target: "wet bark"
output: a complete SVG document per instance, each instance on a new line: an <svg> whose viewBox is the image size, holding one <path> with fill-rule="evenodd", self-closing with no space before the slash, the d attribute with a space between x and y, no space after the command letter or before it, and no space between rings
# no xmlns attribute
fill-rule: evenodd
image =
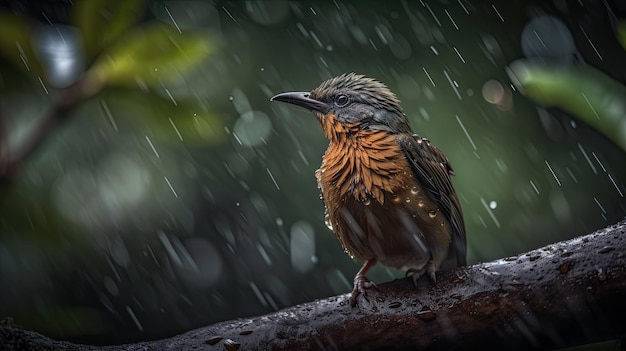
<svg viewBox="0 0 626 351"><path fill-rule="evenodd" d="M347 294L311 302L259 317L228 321L197 329L172 338L105 348L73 344L53 340L34 332L25 331L6 325L0 326L0 349L35 350L179 350L183 349L224 350L276 349L296 350L403 349L454 350L459 349L506 350L551 349L626 337L626 258L626 220L588 235L557 243L516 256L442 273L436 286L426 279L421 279L417 290L407 278L381 285L369 295L369 301L360 297L358 307L350 308Z"/></svg>

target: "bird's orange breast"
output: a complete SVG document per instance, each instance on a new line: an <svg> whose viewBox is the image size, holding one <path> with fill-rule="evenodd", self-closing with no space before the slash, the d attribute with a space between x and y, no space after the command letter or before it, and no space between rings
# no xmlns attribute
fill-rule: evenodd
<svg viewBox="0 0 626 351"><path fill-rule="evenodd" d="M325 202L328 218L344 249L351 255L363 261L375 258L385 265L397 268L408 267L421 268L431 256L430 247L447 248L450 242L449 230L444 217L434 203L426 197L421 186L417 181L403 151L397 142L395 135L384 131L360 129L358 125L339 124L332 115L326 117L322 124L330 143L316 176Z"/></svg>
<svg viewBox="0 0 626 351"><path fill-rule="evenodd" d="M345 125L335 121L334 115L328 115L323 122L323 128L330 141L321 166L317 173L318 184L321 188L336 192L340 196L350 194L360 201L371 200L384 204L385 200L384 193L392 193L397 190L408 186L406 179L411 175L406 172L411 172L409 165L393 135L383 131L361 129L356 125ZM398 176L402 174L407 176Z"/></svg>

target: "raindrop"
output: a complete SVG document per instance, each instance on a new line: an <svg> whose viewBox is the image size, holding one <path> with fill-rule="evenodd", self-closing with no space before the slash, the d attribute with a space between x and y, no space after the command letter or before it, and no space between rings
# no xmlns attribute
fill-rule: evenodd
<svg viewBox="0 0 626 351"><path fill-rule="evenodd" d="M605 212L606 214L606 210L601 204L595 196L593 198L595 202L604 214Z"/></svg>
<svg viewBox="0 0 626 351"><path fill-rule="evenodd" d="M603 254L611 252L615 250L615 247L608 246L604 246L603 248L598 251L598 253Z"/></svg>
<svg viewBox="0 0 626 351"><path fill-rule="evenodd" d="M236 122L233 129L234 134L236 135L238 140L242 145L251 147L259 145L267 141L271 134L272 124L270 119L264 112L258 111L249 111L241 116Z"/></svg>
<svg viewBox="0 0 626 351"><path fill-rule="evenodd" d="M561 183L559 179L548 162L547 160L544 160L545 163L550 172L556 181L556 182L560 187L561 185Z"/></svg>
<svg viewBox="0 0 626 351"><path fill-rule="evenodd" d="M291 227L290 234L290 254L292 267L299 272L304 273L310 270L313 266L314 262L311 257L315 257L315 235L313 227L308 222L302 221L298 221Z"/></svg>
<svg viewBox="0 0 626 351"><path fill-rule="evenodd" d="M457 114L456 116L457 122L458 122L465 134L473 148L475 150L477 149L475 144L469 133L462 122L459 116Z"/></svg>
<svg viewBox="0 0 626 351"><path fill-rule="evenodd" d="M497 206L497 202L495 200L491 200L493 201L490 201L489 206L491 209L495 209Z"/></svg>
<svg viewBox="0 0 626 351"><path fill-rule="evenodd" d="M432 78L425 67L423 67L423 70L425 74L429 80L430 82L433 86L434 87L436 86Z"/></svg>
<svg viewBox="0 0 626 351"><path fill-rule="evenodd" d="M183 165L183 171L187 177L192 178L192 179L197 177L198 176L198 172L194 164L190 162L185 162Z"/></svg>
<svg viewBox="0 0 626 351"><path fill-rule="evenodd" d="M353 25L355 26L350 27L350 31L355 40L361 44L364 45L368 43L368 39L364 32L363 31L359 26Z"/></svg>
<svg viewBox="0 0 626 351"><path fill-rule="evenodd" d="M509 172L508 171L508 167L505 161L504 161L500 159L496 159L496 164L499 170L503 173Z"/></svg>
<svg viewBox="0 0 626 351"><path fill-rule="evenodd" d="M376 33L383 44L387 45L388 44L394 40L393 36L390 30L383 24L379 24L374 27Z"/></svg>
<svg viewBox="0 0 626 351"><path fill-rule="evenodd" d="M435 96L433 90L432 90L427 86L423 88L424 95L429 101L433 101L435 100Z"/></svg>
<svg viewBox="0 0 626 351"><path fill-rule="evenodd" d="M428 3L424 3L422 2L430 13L439 27L441 27L441 23L438 18L432 10Z"/></svg>
<svg viewBox="0 0 626 351"><path fill-rule="evenodd" d="M394 40L389 43L389 47L393 55L397 58L401 60L407 59L411 57L412 51L410 43L400 34L396 34Z"/></svg>
<svg viewBox="0 0 626 351"><path fill-rule="evenodd" d="M103 278L103 283L105 288L111 295L116 296L120 293L117 286L115 282L111 277L107 276Z"/></svg>
<svg viewBox="0 0 626 351"><path fill-rule="evenodd" d="M260 290L254 282L250 281L249 284L254 293L257 298L261 303L263 306L267 307L268 305L267 301L263 295Z"/></svg>
<svg viewBox="0 0 626 351"><path fill-rule="evenodd" d="M267 265L271 267L272 263L271 259L267 253L267 252L263 246L262 247L261 243L257 243L257 249L259 252L259 253Z"/></svg>
<svg viewBox="0 0 626 351"><path fill-rule="evenodd" d="M229 172L232 172L231 176L235 176L242 177L250 170L250 163L244 156L239 153L231 153L226 160L225 164L228 168Z"/></svg>
<svg viewBox="0 0 626 351"><path fill-rule="evenodd" d="M482 94L484 99L491 104L495 104L502 100L504 93L504 87L499 81L491 79L484 83L482 89Z"/></svg>
<svg viewBox="0 0 626 351"><path fill-rule="evenodd" d="M244 2L244 7L247 13L253 21L259 24L268 26L277 24L286 18L289 14L289 3L285 0L277 0L264 2L249 0Z"/></svg>
<svg viewBox="0 0 626 351"><path fill-rule="evenodd" d="M326 209L325 213L324 220L325 225L332 231L333 231L333 227L332 222L330 218L330 216Z"/></svg>
<svg viewBox="0 0 626 351"><path fill-rule="evenodd" d="M610 173L607 173L608 176L613 185L616 189L620 197L624 197L623 193L622 192L611 175Z"/></svg>
<svg viewBox="0 0 626 351"><path fill-rule="evenodd" d="M216 344L224 338L221 336L211 336L204 342L210 345L214 345Z"/></svg>
<svg viewBox="0 0 626 351"><path fill-rule="evenodd" d="M52 85L59 88L66 87L75 82L83 72L85 67L85 60L81 41L80 32L74 27L59 25L54 25L50 26L41 26L35 31L33 39L33 45L45 69L48 82Z"/></svg>
<svg viewBox="0 0 626 351"><path fill-rule="evenodd" d="M112 258L119 266L123 267L127 267L130 261L130 255L126 247L124 242L121 238L117 237L112 239L110 245L110 254Z"/></svg>
<svg viewBox="0 0 626 351"><path fill-rule="evenodd" d="M411 193L414 195L415 195L419 194L419 189L415 186L411 189Z"/></svg>
<svg viewBox="0 0 626 351"><path fill-rule="evenodd" d="M400 202L400 197L397 195L393 195L391 200L393 201L391 202L398 203Z"/></svg>
<svg viewBox="0 0 626 351"><path fill-rule="evenodd" d="M104 99L103 98L100 102L102 109L102 110L108 119L111 124L113 128L116 132L118 131L118 127L116 122L110 110L108 105Z"/></svg>
<svg viewBox="0 0 626 351"><path fill-rule="evenodd" d="M394 301L394 302L389 303L388 307L392 309L398 308L402 306L402 302L398 301Z"/></svg>
<svg viewBox="0 0 626 351"><path fill-rule="evenodd" d="M434 210L430 210L428 213L429 217L431 218L435 218L437 214L438 213Z"/></svg>
<svg viewBox="0 0 626 351"><path fill-rule="evenodd" d="M400 92L404 97L411 100L417 99L421 93L421 89L415 78L409 75L401 75L397 80L397 85Z"/></svg>
<svg viewBox="0 0 626 351"><path fill-rule="evenodd" d="M562 223L569 223L572 219L572 214L570 205L562 191L556 189L551 191L549 195L549 201L553 212L557 220Z"/></svg>
<svg viewBox="0 0 626 351"><path fill-rule="evenodd" d="M371 200L368 198L366 198L363 202L365 206L369 206L371 204Z"/></svg>
<svg viewBox="0 0 626 351"><path fill-rule="evenodd" d="M182 261L168 237L163 231L159 231L158 234L159 239L161 242L167 254L175 266L180 266L182 265Z"/></svg>
<svg viewBox="0 0 626 351"><path fill-rule="evenodd" d="M482 35L483 46L482 44L483 51L488 59L495 64L495 59L500 57L502 55L502 51L500 46L497 41L493 36L489 34Z"/></svg>
<svg viewBox="0 0 626 351"><path fill-rule="evenodd" d="M573 61L576 53L576 49L572 35L565 24L557 18L550 16L543 15L532 19L524 28L521 35L521 44L524 55L531 58L539 58L566 64Z"/></svg>
<svg viewBox="0 0 626 351"><path fill-rule="evenodd" d="M541 194L540 193L540 192L538 188L534 182L532 181L534 180L530 180L530 184L537 195Z"/></svg>
<svg viewBox="0 0 626 351"><path fill-rule="evenodd" d="M443 71L445 76L452 88L456 95L459 100L462 100L462 98L458 90L458 84L457 82L452 80L447 70L445 70Z"/></svg>
<svg viewBox="0 0 626 351"><path fill-rule="evenodd" d="M150 10L156 18L166 23L175 25L179 32L184 29L213 28L220 29L219 20L219 11L208 2L200 1L169 1L163 1L153 2Z"/></svg>
<svg viewBox="0 0 626 351"><path fill-rule="evenodd" d="M98 215L95 210L97 206L97 196L93 196L98 193L98 188L96 180L89 171L81 169L69 169L57 180L52 192L53 202L61 214L67 219L87 225L93 225Z"/></svg>
<svg viewBox="0 0 626 351"><path fill-rule="evenodd" d="M266 170L270 178L274 185L277 189L278 190L280 190L280 188L275 178L269 169L270 168L266 168Z"/></svg>
<svg viewBox="0 0 626 351"><path fill-rule="evenodd" d="M240 116L252 110L251 106L247 97L243 91L239 89L234 89L232 92L232 96L229 98L233 103L235 109Z"/></svg>
<svg viewBox="0 0 626 351"><path fill-rule="evenodd" d="M164 179L166 183L170 189L174 196L174 197L178 198L178 195L170 181L166 176L163 176Z"/></svg>
<svg viewBox="0 0 626 351"><path fill-rule="evenodd" d="M218 250L210 242L203 238L196 237L186 239L182 245L177 241L175 247L176 255L179 259L181 264L174 266L175 271L180 279L189 287L200 289L205 289L214 285L218 280L222 272L223 260Z"/></svg>
<svg viewBox="0 0 626 351"><path fill-rule="evenodd" d="M437 318L437 316L435 312L434 312L429 308L425 306L418 312L417 313L417 317L422 320L427 321L431 321Z"/></svg>
<svg viewBox="0 0 626 351"><path fill-rule="evenodd" d="M140 164L134 160L122 154L115 153L107 157L98 167L98 194L102 204L109 216L109 222L126 215L129 210L138 206L145 197L150 183L150 173Z"/></svg>
<svg viewBox="0 0 626 351"><path fill-rule="evenodd" d="M495 105L499 109L504 111L509 110L512 106L513 101L511 92L509 88L504 86L499 81L491 79L484 83L482 90L482 94L484 99L488 102Z"/></svg>
<svg viewBox="0 0 626 351"><path fill-rule="evenodd" d="M504 20L500 13L494 4L492 4L492 7L501 21L504 22Z"/></svg>
<svg viewBox="0 0 626 351"><path fill-rule="evenodd" d="M139 331L143 331L143 327L141 324L133 311L130 306L126 305L126 310L129 315L139 330Z"/></svg>
<svg viewBox="0 0 626 351"><path fill-rule="evenodd" d="M223 343L224 348L228 351L235 351L239 350L241 344L231 339L225 339Z"/></svg>
<svg viewBox="0 0 626 351"><path fill-rule="evenodd" d="M161 157L160 156L154 145L150 139L148 135L145 135L145 138L148 144L152 150L155 155L157 159Z"/></svg>
<svg viewBox="0 0 626 351"><path fill-rule="evenodd" d="M480 200L482 204L487 211L493 221L498 228L500 227L500 223L499 222L495 216L492 210L483 198L482 199L482 196ZM481 220L482 222L482 219Z"/></svg>

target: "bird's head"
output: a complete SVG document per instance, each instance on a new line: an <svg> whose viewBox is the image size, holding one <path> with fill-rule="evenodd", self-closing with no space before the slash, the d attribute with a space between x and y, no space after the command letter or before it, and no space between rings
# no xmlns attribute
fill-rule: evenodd
<svg viewBox="0 0 626 351"><path fill-rule="evenodd" d="M279 94L271 98L272 101L280 101L303 107L312 111L325 128L331 124L323 123L330 118L344 126L356 127L363 130L380 130L392 133L410 133L409 123L394 93L389 90L387 86L377 80L353 73L348 73L322 82L319 86L310 92L287 92Z"/></svg>

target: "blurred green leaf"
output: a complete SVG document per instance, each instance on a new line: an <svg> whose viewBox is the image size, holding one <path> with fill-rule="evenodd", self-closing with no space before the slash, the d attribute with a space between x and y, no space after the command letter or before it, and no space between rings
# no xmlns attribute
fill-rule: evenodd
<svg viewBox="0 0 626 351"><path fill-rule="evenodd" d="M158 141L165 143L182 143L188 146L204 146L217 144L225 138L223 122L221 118L210 112L201 111L195 105L180 104L177 106L172 106L165 110L163 114L146 122L147 127Z"/></svg>
<svg viewBox="0 0 626 351"><path fill-rule="evenodd" d="M130 0L120 1L98 0L83 0L76 3L72 14L75 25L81 30L83 37L83 42L87 55L90 59L94 57L123 34L133 25L138 21L143 13L143 8L146 0Z"/></svg>
<svg viewBox="0 0 626 351"><path fill-rule="evenodd" d="M615 142L621 148L626 151L626 87L599 71L589 66L576 66L562 67L540 62L535 62L527 60L518 60L509 65L507 72L510 78L519 90L528 97L545 106L555 106L563 109L587 123Z"/></svg>
<svg viewBox="0 0 626 351"><path fill-rule="evenodd" d="M6 12L0 11L0 53L12 62L18 68L35 78L42 75L42 70L41 65L34 52L31 42L31 29L30 24L26 18L20 17L10 12Z"/></svg>
<svg viewBox="0 0 626 351"><path fill-rule="evenodd" d="M119 41L109 50L103 53L88 73L93 78L107 85L129 86L136 87L138 82L150 85L158 84L183 74L207 57L214 50L208 38L188 33L179 33L169 26L161 24L152 24L148 26L135 29L126 37Z"/></svg>
<svg viewBox="0 0 626 351"><path fill-rule="evenodd" d="M117 116L117 127L121 130L128 128L135 131L138 127L143 130L147 130L149 135L158 142L177 145L183 144L190 147L198 147L214 145L223 141L225 137L224 124L224 119L212 111L205 111L196 103L182 100L175 105L168 99L162 98L155 94L145 94L137 90L131 91L110 90L102 97L107 101L112 114Z"/></svg>
<svg viewBox="0 0 626 351"><path fill-rule="evenodd" d="M220 118L209 112L193 112L188 110L186 111L180 111L175 115L161 120L157 123L151 125L153 131L158 139L163 142L170 143L179 141L188 146L200 146L216 144L225 138L223 124Z"/></svg>

